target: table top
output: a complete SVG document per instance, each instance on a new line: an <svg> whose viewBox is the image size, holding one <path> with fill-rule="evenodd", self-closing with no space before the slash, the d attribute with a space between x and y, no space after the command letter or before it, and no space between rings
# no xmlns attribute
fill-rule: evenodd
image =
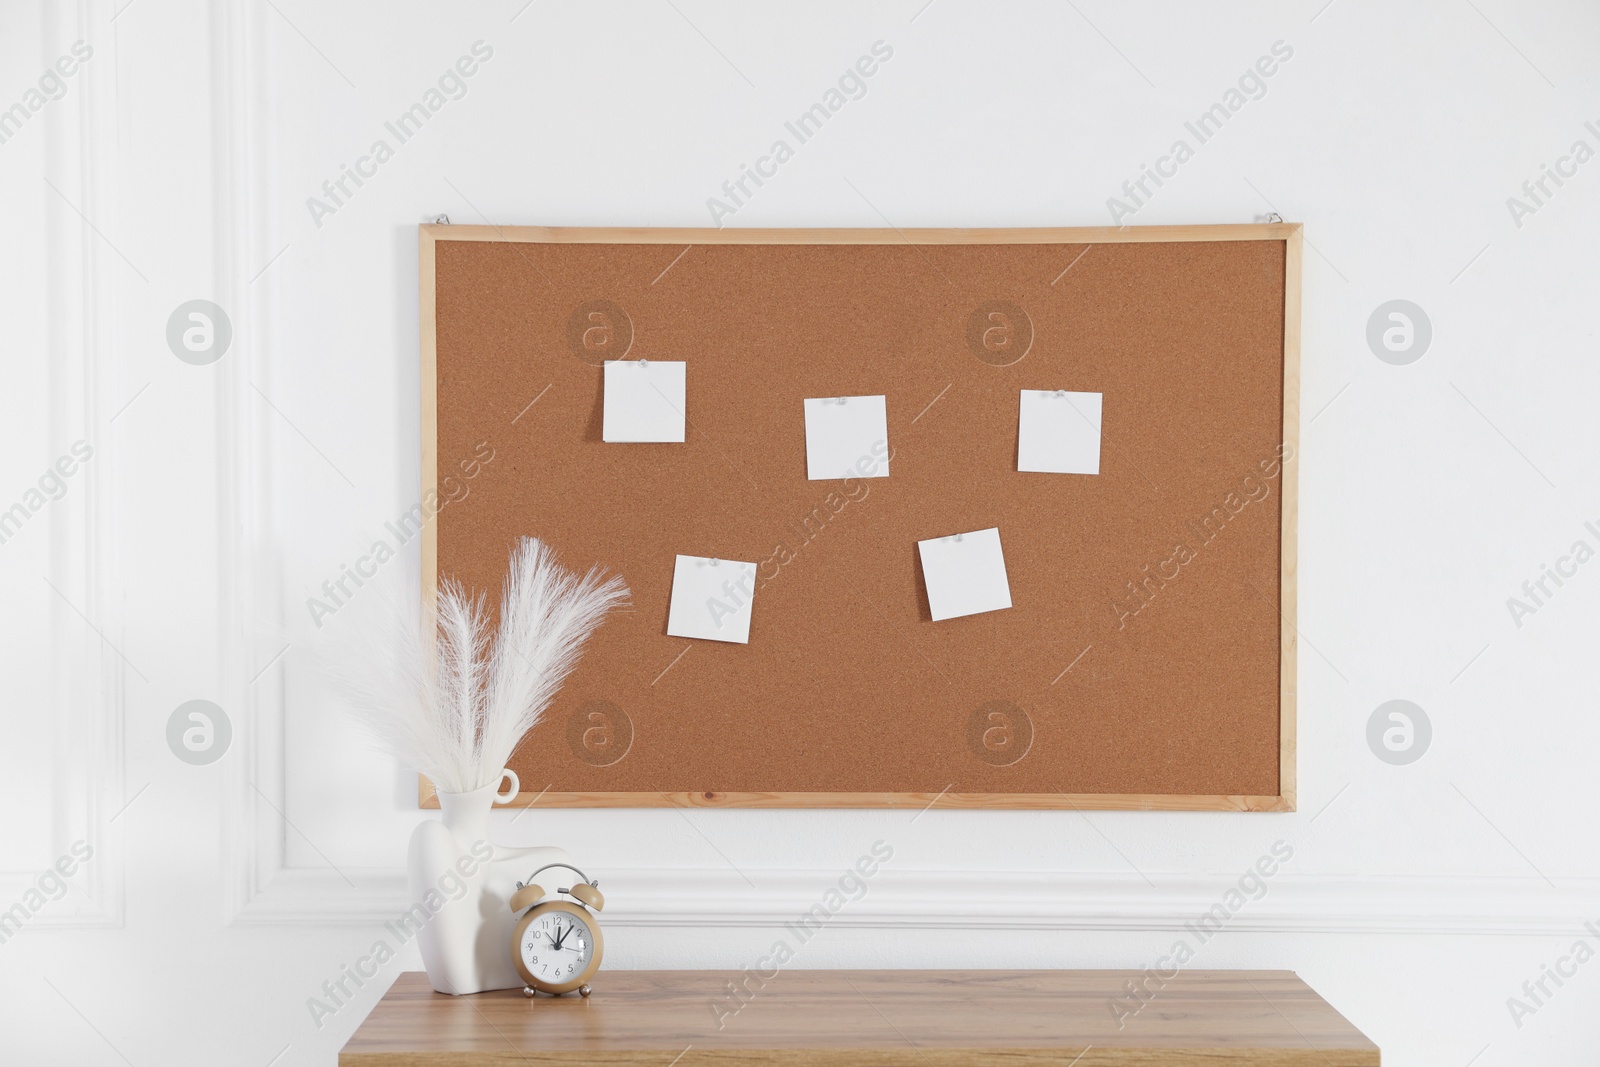
<svg viewBox="0 0 1600 1067"><path fill-rule="evenodd" d="M718 971L601 971L591 997L527 998L517 989L456 998L434 993L420 971L401 975L342 1049L340 1067L464 1067L468 1065L591 1064L677 1067L799 1064L807 1067L1005 1065L1057 1064L1061 1067L1219 1067L1222 1063L1272 1067L1378 1067L1378 1048L1292 972L1282 971L1194 971L1164 979L1153 972L1103 971L787 970L766 973Z"/></svg>

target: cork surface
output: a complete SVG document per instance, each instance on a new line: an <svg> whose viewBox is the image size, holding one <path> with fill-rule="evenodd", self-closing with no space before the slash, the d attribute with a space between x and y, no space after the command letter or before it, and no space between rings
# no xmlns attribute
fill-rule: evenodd
<svg viewBox="0 0 1600 1067"><path fill-rule="evenodd" d="M634 607L611 618L512 765L528 791L660 794L676 792L1277 795L1280 769L1280 568L1286 251L1283 239L1094 244L666 245L449 240L436 240L437 464L441 496L465 488L437 517L437 571L497 597L512 542L523 534L545 539L572 568L599 563L625 576ZM601 440L603 358L687 360L687 435L684 444L604 444ZM1016 472L1018 390L1049 388L1104 393L1101 474L1094 476ZM893 477L830 482L806 480L803 399L886 393ZM993 526L1000 528L1014 608L936 623L931 620L915 542ZM749 645L693 641L665 635L675 553L759 563ZM484 451L494 456L466 481L459 465Z"/></svg>

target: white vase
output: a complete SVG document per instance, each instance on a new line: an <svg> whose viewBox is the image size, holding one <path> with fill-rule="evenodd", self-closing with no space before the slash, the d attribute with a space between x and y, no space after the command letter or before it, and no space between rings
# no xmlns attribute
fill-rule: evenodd
<svg viewBox="0 0 1600 1067"><path fill-rule="evenodd" d="M419 925L418 942L429 981L437 992L460 995L507 988L519 988L524 984L513 966L511 937L515 918L508 904L518 882L546 863L570 864L566 850L552 847L505 848L492 844L489 813L496 803L507 804L518 794L518 777L507 768L500 781L468 793L438 793L443 819L425 821L415 829L409 844L407 867L411 923ZM497 792L498 786L509 778L509 792Z"/></svg>

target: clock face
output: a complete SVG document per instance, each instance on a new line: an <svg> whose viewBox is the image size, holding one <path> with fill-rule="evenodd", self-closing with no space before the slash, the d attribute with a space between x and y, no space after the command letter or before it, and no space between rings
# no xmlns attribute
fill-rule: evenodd
<svg viewBox="0 0 1600 1067"><path fill-rule="evenodd" d="M524 930L519 946L523 966L538 981L552 986L576 980L589 967L595 948L593 932L583 918L566 911L553 911L534 916Z"/></svg>

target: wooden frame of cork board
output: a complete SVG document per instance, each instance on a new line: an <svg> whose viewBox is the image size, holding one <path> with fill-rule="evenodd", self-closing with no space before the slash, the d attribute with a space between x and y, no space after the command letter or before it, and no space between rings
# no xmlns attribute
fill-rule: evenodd
<svg viewBox="0 0 1600 1067"><path fill-rule="evenodd" d="M516 804L546 807L844 807L1287 811L1295 809L1295 606L1301 233L1298 223L1188 227L952 230L680 230L424 225L419 233L423 498L445 501L423 530L424 609L441 574L496 597L517 536L540 536L573 568L604 564L629 580L634 605L606 621L560 695L511 761L524 786ZM602 360L621 357L688 361L687 440L682 444L604 444L600 438ZM1016 471L1018 390L1057 388L1105 395L1100 475L1051 475ZM759 563L749 645L668 638L666 619L675 552ZM886 394L893 477L807 481L802 400L808 396ZM999 526L1014 608L933 623L917 560L916 540ZM424 778L420 803L438 804Z"/></svg>

